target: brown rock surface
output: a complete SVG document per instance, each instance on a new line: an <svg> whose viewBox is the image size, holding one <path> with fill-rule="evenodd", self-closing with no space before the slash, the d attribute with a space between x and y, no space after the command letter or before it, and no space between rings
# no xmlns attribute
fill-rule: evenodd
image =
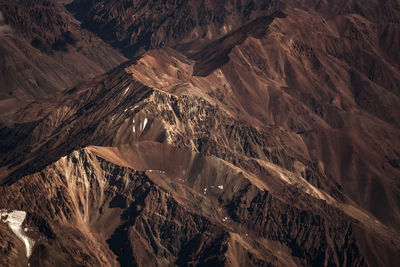
<svg viewBox="0 0 400 267"><path fill-rule="evenodd" d="M132 147L123 147L119 150L97 147L74 152L39 172L25 177L9 187L3 187L1 205L8 209L26 210L28 214L26 223L31 229L29 235L36 241L30 261L32 265L45 266L73 262L78 265L115 265L117 260L122 266L139 265L211 265L237 265L241 262L254 265L264 265L271 264L279 266L320 264L324 262L341 265L351 264L362 265L376 261L381 265L393 261L396 251L377 230L345 214L339 209L292 186L278 187L270 191L271 184L265 184L257 178L221 160L206 157L188 150L155 143L142 142ZM96 156L117 160L121 165L140 166L139 171L115 165ZM365 253L372 246L379 257ZM171 154L186 161L174 161L171 165ZM292 193L297 199L292 203L287 197ZM364 242L365 234L373 236L368 242ZM272 173L270 179L280 179ZM382 242L381 249L374 242ZM142 160L141 164L136 161L137 156ZM123 157L117 157L118 153L122 153ZM149 166L160 170L150 170Z"/></svg>
<svg viewBox="0 0 400 267"><path fill-rule="evenodd" d="M283 1L264 8L259 3L243 9L239 4L262 1L222 1L220 6L209 1L176 1L80 1L73 2L71 8L82 8L78 18L89 12L83 23L126 54L142 53L126 64L71 89L41 98L15 113L0 119L0 209L27 211L28 236L36 241L30 261L31 266L73 265L96 266L163 266L167 265L192 266L396 266L400 264L400 120L400 72L398 62L399 5L394 1L339 1L329 4L323 1ZM0 224L0 244L6 265L18 264L15 254L23 253L23 245L4 224ZM189 23L187 19L204 8L210 15ZM224 33L220 28L228 25L232 27ZM144 52L139 49L158 48Z"/></svg>
<svg viewBox="0 0 400 267"><path fill-rule="evenodd" d="M15 1L1 0L0 5L0 108L1 116L4 116L28 103L47 95L65 89L69 89L81 82L97 76L110 70L126 60L124 57L93 34L81 28L79 23L67 12L63 6L52 0L42 0L38 1L20 0Z"/></svg>

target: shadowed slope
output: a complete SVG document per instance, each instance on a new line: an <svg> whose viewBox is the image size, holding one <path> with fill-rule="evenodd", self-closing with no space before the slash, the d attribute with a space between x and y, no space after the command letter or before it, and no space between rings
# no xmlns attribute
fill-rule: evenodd
<svg viewBox="0 0 400 267"><path fill-rule="evenodd" d="M11 1L1 0L0 5L0 110L2 116L34 100L64 89L69 89L81 82L106 72L115 67L126 60L124 57L93 34L80 28L79 22L74 19L61 5L52 0L47 1L29 1L25 0Z"/></svg>
<svg viewBox="0 0 400 267"><path fill-rule="evenodd" d="M295 8L287 5L283 12L286 16L260 17L239 26L221 38L217 35L198 46L191 42L157 50L152 50L115 70L72 89L35 102L1 123L1 183L8 184L0 200L4 208L24 209L42 195L28 193L26 201L18 192L32 192L59 186L67 180L66 189L34 205L27 213L34 214L47 206L65 210L60 217L50 215L44 220L56 230L36 229L37 236L56 232L54 240L44 244L31 260L49 259L49 264L57 259L45 254L52 241L57 245L57 254L61 262L69 260L83 264L161 265L166 264L188 265L192 264L305 266L326 265L387 266L399 263L400 190L399 71L396 57L398 14L391 1L356 7L359 1L341 2L343 9L336 7L329 11L322 2L303 1L304 5ZM84 235L86 239L75 246L59 237L70 230L59 230L67 224L74 236ZM106 229L95 238L96 227ZM74 258L74 248L82 253ZM90 145L85 151L71 152ZM41 189L22 189L37 186ZM41 225L39 218L33 225Z"/></svg>

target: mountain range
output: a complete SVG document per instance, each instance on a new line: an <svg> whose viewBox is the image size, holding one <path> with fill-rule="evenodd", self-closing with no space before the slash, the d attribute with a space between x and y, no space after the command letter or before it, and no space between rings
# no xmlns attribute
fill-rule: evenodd
<svg viewBox="0 0 400 267"><path fill-rule="evenodd" d="M95 0L56 1L52 0L0 0L0 266L222 266L400 266L400 3L395 0L337 0L222 0Z"/></svg>

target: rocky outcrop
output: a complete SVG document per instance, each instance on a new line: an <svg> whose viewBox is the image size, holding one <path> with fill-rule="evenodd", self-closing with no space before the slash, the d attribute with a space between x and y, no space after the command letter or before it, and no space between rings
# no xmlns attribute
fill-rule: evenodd
<svg viewBox="0 0 400 267"><path fill-rule="evenodd" d="M118 263L124 266L141 265L225 265L230 266L243 262L261 266L271 264L278 266L323 264L354 265L364 266L369 262L369 257L358 243L365 231L369 232L366 227L324 201L310 199L305 193L297 192L297 203L302 198L305 205L283 201L286 195L275 196L250 180L222 161L217 161L198 155L193 164L204 167L195 169L180 177L174 175L182 170L171 165L173 172L156 170L136 171L130 168L118 166L98 157L107 151L99 147L95 149L76 151L37 173L25 177L9 187L3 187L0 205L9 210L17 209L27 211L26 226L30 228L28 235L36 242L29 261L31 265L49 266L54 264L99 265L114 265ZM172 149L178 158L182 153L191 153L189 150ZM204 175L214 169L214 176ZM12 254L5 254L5 259L12 259ZM391 255L391 250L378 252ZM124 158L127 163L136 164L129 159ZM219 183L224 185L223 189L218 187ZM183 164L184 169L191 167ZM313 203L311 208L307 203ZM386 243L386 249L391 247Z"/></svg>
<svg viewBox="0 0 400 267"><path fill-rule="evenodd" d="M112 144L116 133L120 124L135 112L133 106L153 90L135 81L125 72L117 69L111 73L92 82L65 92L57 94L39 102L35 102L15 114L12 121L5 122L1 128L2 141L1 150L12 152L1 154L1 164L4 175L9 177L7 182L11 182L17 177L33 171L37 171L77 148L91 145Z"/></svg>
<svg viewBox="0 0 400 267"><path fill-rule="evenodd" d="M262 15L267 15L274 12L277 8L276 1L262 1L246 0L224 1L217 3L206 1L198 1L186 0L162 2L158 1L115 1L99 2L88 0L78 0L68 5L68 9L82 22L82 26L98 34L101 38L120 50L128 57L149 49L154 49L194 41L198 44L219 38Z"/></svg>
<svg viewBox="0 0 400 267"><path fill-rule="evenodd" d="M396 57L398 10L393 2L370 1L361 7L358 1L336 2L330 10L323 2L288 1L263 7L259 4L250 5L248 14L244 16L242 1L224 1L220 6L209 2L109 1L105 2L75 1L71 8L82 8L78 17L90 12L84 24L124 51L142 54L122 66L73 88L38 100L12 115L1 118L0 131L0 209L27 211L28 237L35 240L35 247L29 261L33 266L68 264L95 266L213 265L240 266L314 266L318 265L399 266L399 203L400 147L398 86L400 74ZM1 247L6 264L23 264L15 256L24 248L5 225L0 223ZM204 8L211 14L191 22L184 20ZM164 48L144 52L139 49ZM148 13L150 7L161 12Z"/></svg>

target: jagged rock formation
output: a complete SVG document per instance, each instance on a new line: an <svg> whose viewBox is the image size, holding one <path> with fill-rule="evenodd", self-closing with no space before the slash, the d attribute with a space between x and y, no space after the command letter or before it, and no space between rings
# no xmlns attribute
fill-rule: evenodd
<svg viewBox="0 0 400 267"><path fill-rule="evenodd" d="M194 41L198 44L219 38L262 15L268 15L278 8L276 1L270 0L265 1L245 0L223 1L199 1L189 0L167 1L133 1L129 0L119 1L106 1L78 0L68 5L68 9L82 22L82 26L96 33L103 39L119 49L127 56L132 56L145 50Z"/></svg>
<svg viewBox="0 0 400 267"><path fill-rule="evenodd" d="M175 35L166 30L185 18L175 15L175 20L162 20L172 12L195 12L192 1L186 1L178 8L156 1L110 1L104 2L76 1L72 6L90 14L84 23L100 23L93 30L116 35L102 37L121 49L162 48L148 51L106 74L68 90L40 99L11 115L2 117L0 128L0 178L1 186L0 209L27 211L28 235L36 241L30 261L31 266L49 266L57 264L71 264L93 266L215 265L288 266L395 266L400 264L400 201L400 139L399 122L400 109L398 52L399 8L395 2L370 1L362 6L360 1L337 1L332 7L320 1L287 1L272 4L264 10L259 4L253 5L250 17L235 20L235 25L227 32L215 30L242 14L243 8L232 4L246 1L225 1L224 8L237 6L234 13L223 14L223 8L206 1L197 3L214 15L205 20L196 20L191 27ZM1 223L3 238L0 243L7 265L23 264L14 256L24 248ZM158 29L145 43L139 42L142 35L127 30L119 35L116 26L126 29L139 24L142 31ZM195 43L191 32L207 30L214 26L213 35ZM155 6L164 8L148 17L142 16L126 21L128 17ZM123 6L126 11L119 21L113 19ZM219 12L224 15L219 25ZM103 10L111 10L108 17Z"/></svg>
<svg viewBox="0 0 400 267"><path fill-rule="evenodd" d="M146 142L131 148L125 147L122 158L117 157L118 152L97 147L82 151L76 151L37 173L26 177L8 188L3 188L1 205L9 209L25 210L30 214L26 223L30 228L30 234L36 241L30 263L36 266L73 263L86 266L103 265L116 265L118 261L122 266L141 265L199 265L206 264L238 266L242 263L257 265L271 264L280 266L321 264L325 262L340 265L363 265L380 259L365 252L365 245L366 226L321 200L310 201L310 196L301 191L292 190L296 198L291 204L279 194L275 195L268 190L270 186L223 161L210 158L185 150ZM95 155L101 155L131 165L137 164L134 158L139 157L149 166L160 167L165 170L135 171L131 168L120 167ZM165 164L172 155L187 161L180 164ZM374 233L372 238L373 242L383 242L383 247L387 249L389 245ZM390 256L391 251L378 250L377 253L384 253L382 258ZM157 161L150 156L149 151L157 151ZM146 159L137 155L141 152L149 155ZM31 192L42 192L38 196Z"/></svg>

